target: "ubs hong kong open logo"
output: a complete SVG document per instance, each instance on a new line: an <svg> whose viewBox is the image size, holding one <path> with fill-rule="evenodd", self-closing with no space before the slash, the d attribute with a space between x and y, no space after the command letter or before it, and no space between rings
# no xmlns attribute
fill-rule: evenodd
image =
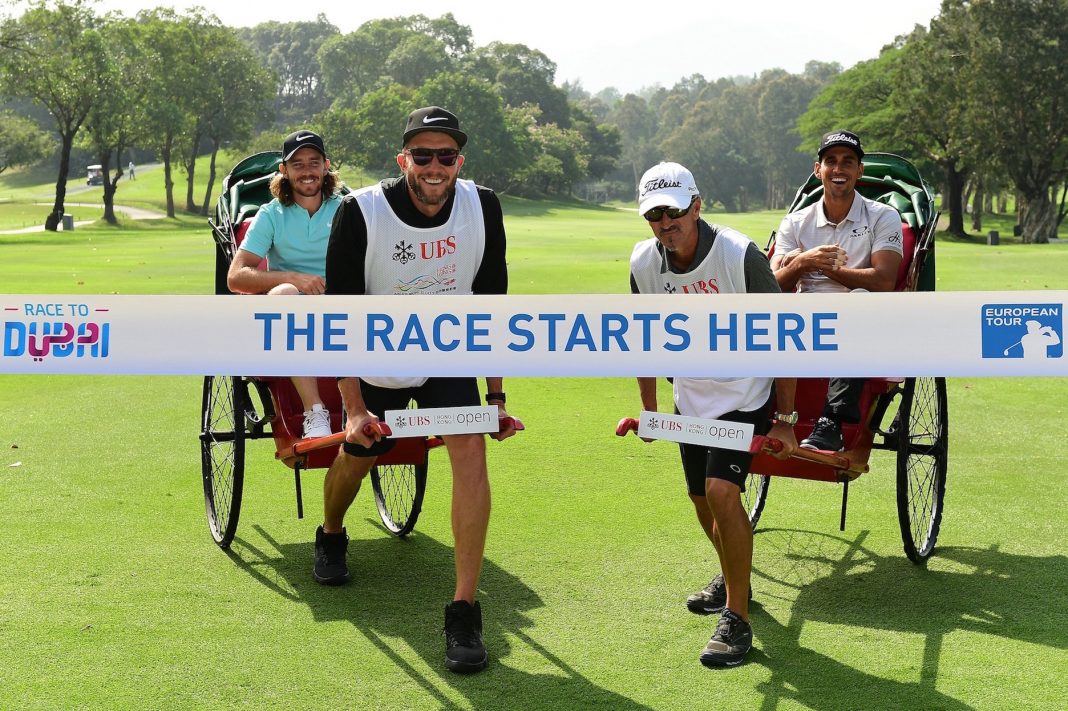
<svg viewBox="0 0 1068 711"><path fill-rule="evenodd" d="M1063 357L1063 304L986 304L981 307L982 343L982 357L1015 359L1040 360Z"/></svg>

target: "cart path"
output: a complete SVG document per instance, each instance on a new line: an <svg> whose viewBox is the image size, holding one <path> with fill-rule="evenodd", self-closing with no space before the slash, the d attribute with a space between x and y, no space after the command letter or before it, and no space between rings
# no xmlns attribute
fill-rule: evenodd
<svg viewBox="0 0 1068 711"><path fill-rule="evenodd" d="M130 220L139 220L162 219L166 218L165 214L157 211L143 208L119 205L114 205L114 210L125 214ZM0 234L6 235L19 234L25 234L44 231L43 223L30 227L12 230L0 230ZM103 209L103 204L87 203L65 203L65 207L86 207ZM94 224L95 220L74 221L76 227ZM50 205L53 203L35 203L41 205Z"/></svg>

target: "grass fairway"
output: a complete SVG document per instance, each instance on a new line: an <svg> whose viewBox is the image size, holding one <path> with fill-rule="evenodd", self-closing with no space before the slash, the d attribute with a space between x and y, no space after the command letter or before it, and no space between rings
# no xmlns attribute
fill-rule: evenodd
<svg viewBox="0 0 1068 711"><path fill-rule="evenodd" d="M674 446L614 438L614 422L639 410L633 379L508 379L509 405L529 431L504 443L489 442L494 509L481 589L491 663L487 672L470 678L451 675L443 667L442 609L453 587L448 463L442 451L432 453L429 491L418 526L409 540L395 540L382 531L369 491L362 492L347 519L354 583L341 589L321 588L311 578L313 532L321 511L321 470L304 475L305 520L296 520L291 472L274 461L270 442L249 443L240 529L229 555L213 546L204 519L198 443L201 379L190 377L0 377L1 527L6 533L0 561L0 708L684 709L1061 708L1068 649L1068 499L1065 483L1067 379L950 379L950 469L939 546L926 569L913 566L902 554L896 514L893 458L878 451L871 472L851 485L848 528L838 532L839 486L775 478L756 540L752 617L756 642L749 663L731 670L709 671L696 661L715 621L688 614L682 601L717 571L714 553L695 525ZM198 222L179 220L149 226L81 229L67 235L0 235L0 293L211 293L213 273L211 236ZM508 200L505 205L513 293L625 292L630 247L649 230L633 212ZM938 244L939 290L1068 289L1068 246ZM779 215L759 213L715 217L764 241Z"/></svg>

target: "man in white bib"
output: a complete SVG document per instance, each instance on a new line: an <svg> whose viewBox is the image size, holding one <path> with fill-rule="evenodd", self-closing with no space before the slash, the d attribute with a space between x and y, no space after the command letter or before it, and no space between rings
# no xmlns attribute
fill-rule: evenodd
<svg viewBox="0 0 1068 711"><path fill-rule="evenodd" d="M893 291L903 252L900 215L894 208L868 199L858 193L854 187L865 171L862 161L864 154L859 135L839 129L823 135L813 171L823 184L823 196L817 203L784 217L777 232L772 267L783 291L832 293ZM841 422L857 423L860 418L859 403L865 382L862 378L830 378L825 408L809 436L800 445L808 449L839 451L844 447Z"/></svg>
<svg viewBox="0 0 1068 711"><path fill-rule="evenodd" d="M678 163L661 163L645 172L639 184L639 212L648 222L655 237L636 244L631 257L631 293L689 295L704 299L722 293L777 293L781 292L765 256L747 236L728 228L707 223L700 218L701 198L691 172ZM722 571L704 589L687 598L687 609L702 615L721 613L714 633L699 657L706 666L739 665L752 645L748 610L754 534L741 500L753 455L744 452L680 443L680 452L689 495L701 527L718 554ZM681 415L753 423L755 434L781 439L785 448L776 456L785 459L798 447L791 427L798 420L794 407L795 378L770 378L701 378L677 377L672 380L675 410ZM656 378L637 378L643 410L658 410Z"/></svg>
<svg viewBox="0 0 1068 711"><path fill-rule="evenodd" d="M433 105L413 111L408 118L397 163L403 175L346 196L335 218L327 251L327 294L428 295L503 294L507 292L504 227L500 203L493 191L457 177L465 158L460 153L468 139L454 114ZM393 378L360 376L339 378L346 416L346 441L324 482L324 522L316 534L314 578L322 584L340 584L349 580L344 516L377 456L389 450L394 442L363 434L364 425L381 419L385 410L404 409L413 398L422 407L478 406L481 400L476 378ZM489 520L490 496L484 435L478 434L444 435L453 471L452 521L455 544L456 586L453 601L445 608L446 667L454 672L469 673L486 668L488 657L482 638L481 606L475 600ZM497 405L503 418L506 413L502 377L486 377L486 404ZM501 441L516 432L510 428L490 436Z"/></svg>

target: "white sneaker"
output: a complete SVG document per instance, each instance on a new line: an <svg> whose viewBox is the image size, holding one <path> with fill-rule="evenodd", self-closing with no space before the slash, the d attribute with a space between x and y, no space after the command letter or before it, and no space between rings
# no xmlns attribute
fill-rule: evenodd
<svg viewBox="0 0 1068 711"><path fill-rule="evenodd" d="M330 413L322 405L318 404L312 406L312 410L304 412L303 435L304 439L328 436L332 433L330 422Z"/></svg>

